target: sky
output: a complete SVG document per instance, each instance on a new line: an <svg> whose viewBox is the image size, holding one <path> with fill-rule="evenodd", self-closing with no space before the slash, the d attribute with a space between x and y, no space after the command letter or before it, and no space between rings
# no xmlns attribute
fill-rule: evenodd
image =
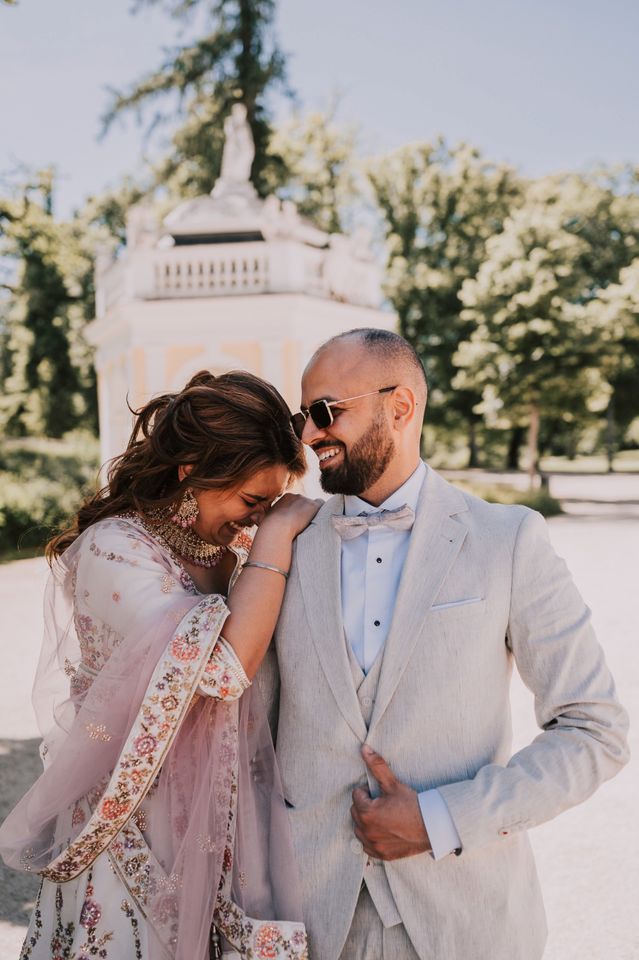
<svg viewBox="0 0 639 960"><path fill-rule="evenodd" d="M466 139L494 161L508 161L530 176L606 163L639 162L639 74L636 51L639 34L638 0L466 0L278 0L277 33L281 47L289 56L289 78L303 108L325 107L336 94L340 96L339 120L360 125L364 153L377 154L442 134L452 143ZM17 8L0 4L0 177L8 177L21 166L56 165L60 178L56 209L64 216L87 196L142 168L143 130L130 118L99 140L100 119L109 101L108 88L124 88L161 62L163 49L177 41L177 24L156 7L131 15L132 0L20 0ZM279 102L281 116L291 105Z"/></svg>

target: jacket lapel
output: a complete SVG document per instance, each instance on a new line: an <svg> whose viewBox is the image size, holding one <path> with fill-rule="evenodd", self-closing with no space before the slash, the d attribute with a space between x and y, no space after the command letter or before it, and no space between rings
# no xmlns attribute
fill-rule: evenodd
<svg viewBox="0 0 639 960"><path fill-rule="evenodd" d="M418 504L408 552L401 579L390 629L386 641L376 699L369 732L373 730L385 711L395 691L420 635L424 620L438 591L456 558L467 534L467 527L458 515L468 510L464 495L428 467Z"/></svg>
<svg viewBox="0 0 639 960"><path fill-rule="evenodd" d="M340 569L341 541L331 522L331 515L343 513L343 496L334 496L326 502L307 529L298 539L296 551L301 589L312 638L327 680L337 704L345 719L357 737L363 742L366 736L366 727L353 681L347 652L342 619Z"/></svg>

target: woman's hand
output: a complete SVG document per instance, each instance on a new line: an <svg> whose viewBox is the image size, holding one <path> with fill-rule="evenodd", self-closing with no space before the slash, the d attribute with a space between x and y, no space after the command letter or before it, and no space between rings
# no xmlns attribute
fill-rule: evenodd
<svg viewBox="0 0 639 960"><path fill-rule="evenodd" d="M325 501L318 499L312 499L297 494L285 493L271 508L260 525L256 537L263 541L266 537L286 537L291 541L308 526Z"/></svg>

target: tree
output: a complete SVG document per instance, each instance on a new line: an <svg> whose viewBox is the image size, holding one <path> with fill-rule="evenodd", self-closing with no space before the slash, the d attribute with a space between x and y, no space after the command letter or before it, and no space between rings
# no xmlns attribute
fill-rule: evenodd
<svg viewBox="0 0 639 960"><path fill-rule="evenodd" d="M83 230L94 248L97 242L115 247L125 244L126 234L126 220L128 210L150 194L152 190L150 183L137 182L126 176L117 187L98 194L87 197L82 206L75 214L74 220L79 230Z"/></svg>
<svg viewBox="0 0 639 960"><path fill-rule="evenodd" d="M480 418L475 409L481 397L471 381L453 391L450 386L454 376L453 355L461 343L469 338L473 329L473 320L463 313L459 297L464 281L475 276L484 258L487 240L501 231L505 218L520 201L522 186L515 172L509 166L492 164L482 159L478 151L464 144L450 149L442 139L434 143L407 146L371 165L368 173L376 201L383 218L388 251L388 273L386 292L399 317L400 331L414 346L424 365L431 388L431 419L435 422L450 422L451 416L466 423L469 435L470 465L476 465L477 457L475 434Z"/></svg>
<svg viewBox="0 0 639 960"><path fill-rule="evenodd" d="M271 189L294 201L302 215L307 217L318 227L329 232L342 232L356 202L361 195L361 189L357 177L356 153L358 133L355 127L338 124L335 119L336 104L325 111L313 111L305 115L297 113L276 128L270 146L273 154L282 158L286 176L283 181L280 174L271 182Z"/></svg>
<svg viewBox="0 0 639 960"><path fill-rule="evenodd" d="M590 312L599 326L602 344L602 361L603 371L611 390L607 412L606 445L609 471L612 471L616 442L616 427L626 428L639 413L639 259L635 259L631 264L620 271L619 281L602 290L590 306Z"/></svg>
<svg viewBox="0 0 639 960"><path fill-rule="evenodd" d="M572 424L606 408L612 390L603 371L602 329L590 305L616 276L636 245L636 209L633 201L619 210L619 196L593 179L572 175L563 178L551 177L529 184L524 205L505 221L503 231L486 243L486 258L475 279L466 280L461 291L465 320L475 328L468 340L461 343L453 361L460 369L453 383L456 388L481 390L482 400L475 409L497 424L528 426L531 483L537 469L540 420L545 417Z"/></svg>
<svg viewBox="0 0 639 960"><path fill-rule="evenodd" d="M140 119L149 106L161 103L169 104L168 112L156 111L148 130L180 118L181 124L173 131L169 152L155 169L156 182L182 197L211 191L220 170L223 142L223 123L233 104L239 100L245 104L256 150L251 176L258 193L264 195L273 179L280 182L284 176L282 159L270 150L271 122L268 99L271 92L285 89L285 59L273 36L275 0L139 0L138 8L160 4L185 25L191 24L198 13L208 27L205 34L173 50L159 70L144 77L127 92L114 92L112 103L104 119L106 130L116 117L134 111Z"/></svg>
<svg viewBox="0 0 639 960"><path fill-rule="evenodd" d="M4 395L0 415L5 431L14 435L37 434L59 437L79 424L96 428L97 420L95 380L91 352L82 335L84 324L93 316L93 266L84 231L78 222L58 223L53 214L54 179L52 170L44 170L14 189L7 198L0 200L0 254L11 265L2 285L2 363L0 368Z"/></svg>
<svg viewBox="0 0 639 960"><path fill-rule="evenodd" d="M613 458L619 433L627 427L637 411L638 379L639 364L636 331L632 329L632 288L636 259L639 255L639 169L627 166L610 169L603 169L591 178L598 190L589 192L591 207L578 220L578 227L582 236L588 239L592 251L587 265L593 280L590 298L600 298L609 306L595 315L612 325L601 330L604 343L601 356L604 374L611 390L606 414L605 441L609 471L613 470ZM623 320L624 335L617 341L616 334L620 328L613 316L616 309ZM610 286L612 294L608 298L605 292ZM632 264L633 270L625 271Z"/></svg>

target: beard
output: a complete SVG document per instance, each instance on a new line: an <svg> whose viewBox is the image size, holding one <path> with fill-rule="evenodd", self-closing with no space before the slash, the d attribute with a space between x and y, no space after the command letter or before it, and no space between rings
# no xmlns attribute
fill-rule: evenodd
<svg viewBox="0 0 639 960"><path fill-rule="evenodd" d="M341 465L325 468L320 475L320 483L323 490L329 494L359 495L368 489L382 476L395 452L395 445L383 414L381 414L348 452L342 445L343 459Z"/></svg>

